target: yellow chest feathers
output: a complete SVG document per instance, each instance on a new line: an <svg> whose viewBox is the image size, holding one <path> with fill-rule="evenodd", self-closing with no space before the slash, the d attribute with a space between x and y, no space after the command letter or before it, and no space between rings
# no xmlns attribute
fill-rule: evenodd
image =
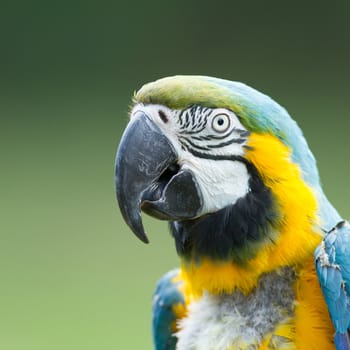
<svg viewBox="0 0 350 350"><path fill-rule="evenodd" d="M323 350L334 349L333 338L334 330L329 318L316 277L312 259L310 259L305 266L297 271L291 268L283 268L260 277L257 287L247 294L237 291L230 294L213 295L205 292L200 298L193 299L187 294L188 309L183 319L178 322L178 341L177 350L194 349L204 350L241 349L256 349Z"/></svg>
<svg viewBox="0 0 350 350"><path fill-rule="evenodd" d="M294 316L281 323L269 334L265 338L263 342L258 348L260 350L270 349L303 350L334 350L335 346L333 342L334 329L329 316L316 276L312 260L301 270L294 286L296 300L295 301Z"/></svg>

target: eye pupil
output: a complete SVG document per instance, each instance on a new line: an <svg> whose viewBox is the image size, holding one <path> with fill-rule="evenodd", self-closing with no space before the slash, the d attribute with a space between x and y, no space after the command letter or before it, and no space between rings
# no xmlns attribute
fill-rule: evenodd
<svg viewBox="0 0 350 350"><path fill-rule="evenodd" d="M215 116L212 121L212 128L217 132L222 133L228 130L230 126L230 121L229 116L223 113L220 113Z"/></svg>

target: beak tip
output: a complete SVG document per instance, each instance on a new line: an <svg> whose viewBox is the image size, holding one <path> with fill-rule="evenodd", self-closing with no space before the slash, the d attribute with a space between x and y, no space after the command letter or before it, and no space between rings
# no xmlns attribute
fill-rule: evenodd
<svg viewBox="0 0 350 350"><path fill-rule="evenodd" d="M148 244L149 244L149 240L142 226L141 228L137 229L132 229L132 230L136 237L142 241L143 243Z"/></svg>
<svg viewBox="0 0 350 350"><path fill-rule="evenodd" d="M125 213L124 218L129 227L137 238L141 240L143 242L147 244L149 243L148 237L147 236L145 232L141 217L141 213L140 209L136 210L134 209L136 208L131 208L131 210L123 211L122 212L124 215ZM140 208L139 205L138 208Z"/></svg>
<svg viewBox="0 0 350 350"><path fill-rule="evenodd" d="M150 243L147 237L144 237L146 238L142 240L143 243L148 244Z"/></svg>

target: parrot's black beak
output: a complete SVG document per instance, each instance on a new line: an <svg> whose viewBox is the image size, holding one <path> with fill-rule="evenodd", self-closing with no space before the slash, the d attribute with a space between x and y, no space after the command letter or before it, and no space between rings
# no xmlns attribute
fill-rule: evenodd
<svg viewBox="0 0 350 350"><path fill-rule="evenodd" d="M177 162L177 154L173 146L157 125L143 112L138 112L132 118L123 134L117 153L115 168L115 183L118 203L124 219L136 236L144 242L148 244L148 239L145 233L141 217L141 209L150 215L163 220L181 220L193 218L199 214L202 207L202 199L200 191L193 175L190 171L181 169Z"/></svg>

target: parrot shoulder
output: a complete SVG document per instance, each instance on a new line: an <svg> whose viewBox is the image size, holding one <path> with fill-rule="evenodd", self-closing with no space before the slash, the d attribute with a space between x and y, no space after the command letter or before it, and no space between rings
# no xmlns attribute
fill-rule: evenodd
<svg viewBox="0 0 350 350"><path fill-rule="evenodd" d="M176 340L175 334L177 331L177 323L179 319L183 317L186 311L185 300L182 290L183 283L180 276L180 269L174 269L165 274L158 282L153 298L153 320L152 324L153 328L153 337L156 350L175 350L177 338Z"/></svg>
<svg viewBox="0 0 350 350"><path fill-rule="evenodd" d="M327 233L315 252L315 260L316 270L320 285L336 332L334 338L336 349L349 350L350 346L349 330L350 326L350 227L349 223L345 221L341 221L331 230Z"/></svg>

